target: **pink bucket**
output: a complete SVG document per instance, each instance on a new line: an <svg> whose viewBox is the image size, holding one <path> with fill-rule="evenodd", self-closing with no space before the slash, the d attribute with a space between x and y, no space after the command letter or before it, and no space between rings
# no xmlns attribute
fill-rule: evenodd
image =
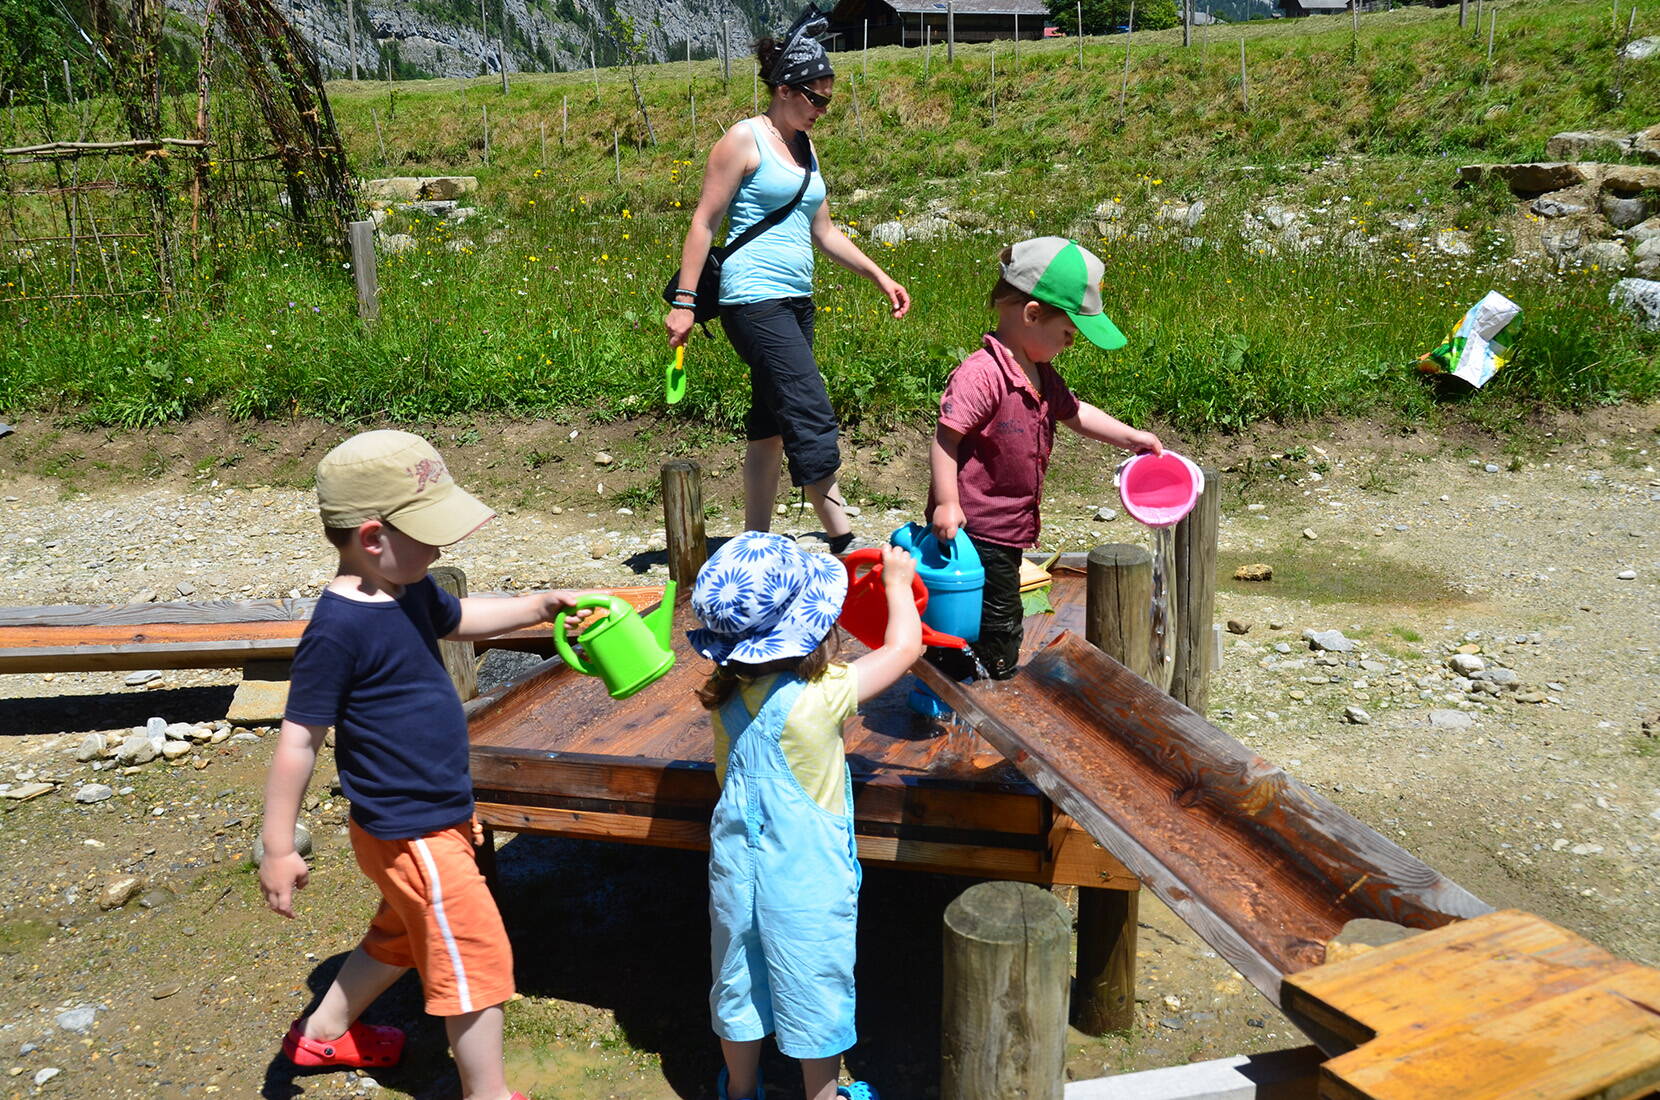
<svg viewBox="0 0 1660 1100"><path fill-rule="evenodd" d="M1177 523L1191 511L1204 487L1203 473L1197 465L1182 455L1166 450L1160 456L1145 451L1120 464L1116 478L1124 508L1133 518L1151 527L1166 527Z"/></svg>

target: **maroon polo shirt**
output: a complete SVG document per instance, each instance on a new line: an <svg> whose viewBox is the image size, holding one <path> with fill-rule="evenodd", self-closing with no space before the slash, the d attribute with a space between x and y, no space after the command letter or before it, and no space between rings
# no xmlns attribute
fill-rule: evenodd
<svg viewBox="0 0 1660 1100"><path fill-rule="evenodd" d="M1057 423L1078 416L1080 403L1049 363L1036 363L1040 386L1035 390L1008 348L991 335L985 336L983 349L969 356L952 372L941 398L939 423L963 435L958 451L957 489L970 536L991 543L1024 549L1036 545L1040 529L1039 502ZM935 504L931 492L927 510L931 518Z"/></svg>

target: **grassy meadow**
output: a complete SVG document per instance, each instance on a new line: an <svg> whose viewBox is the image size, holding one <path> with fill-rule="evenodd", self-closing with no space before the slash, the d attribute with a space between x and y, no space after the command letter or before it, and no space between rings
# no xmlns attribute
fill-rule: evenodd
<svg viewBox="0 0 1660 1100"><path fill-rule="evenodd" d="M820 258L818 348L840 414L866 433L927 417L950 369L979 339L998 247L1034 233L1075 234L1107 260L1106 303L1131 343L1111 356L1080 346L1059 364L1080 394L1123 417L1193 431L1345 413L1417 421L1450 404L1411 367L1487 289L1501 290L1526 309L1519 356L1486 390L1450 403L1470 415L1501 420L1535 409L1645 399L1660 393L1660 343L1611 311L1604 271L1544 272L1512 258L1518 206L1505 193L1453 187L1459 162L1539 159L1548 136L1563 129L1639 129L1660 119L1660 73L1654 61L1618 65L1611 9L1599 0L1506 0L1485 5L1497 29L1459 32L1456 7L1366 14L1357 38L1346 16L1211 28L1183 50L1179 31L1086 39L1080 69L1076 40L961 47L950 65L944 47L839 54L836 105L815 131L836 219L857 231L943 209L960 229L932 240L862 245L913 293L913 315L893 322L872 287ZM579 410L610 419L650 414L731 427L748 401L743 369L724 339L693 338L687 401L664 407L661 286L675 266L708 144L753 105L752 65L736 58L730 83L714 61L640 68L649 135L624 70L516 76L506 97L494 80L331 83L329 95L359 176L476 174L481 215L459 226L395 210L386 228L412 234L414 248L380 258L381 322L362 327L343 256L301 248L279 231L206 241L221 263L170 302L16 301L1 303L0 411L135 428L212 409L235 417L418 421L493 413L530 417ZM1241 218L1273 201L1302 209L1322 244L1305 252L1252 250L1240 235ZM1475 255L1444 256L1425 241L1455 227L1471 234ZM1207 209L1191 230L1160 219L1197 198ZM1245 41L1248 84L1240 88L1240 40ZM1116 219L1092 213L1115 199Z"/></svg>

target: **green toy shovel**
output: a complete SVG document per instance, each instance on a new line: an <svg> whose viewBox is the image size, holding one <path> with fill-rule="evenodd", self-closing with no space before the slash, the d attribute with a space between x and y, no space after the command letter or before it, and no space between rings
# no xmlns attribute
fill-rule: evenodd
<svg viewBox="0 0 1660 1100"><path fill-rule="evenodd" d="M684 362L685 348L683 344L677 347L674 361L666 370L666 402L671 405L679 402L685 396L687 380Z"/></svg>

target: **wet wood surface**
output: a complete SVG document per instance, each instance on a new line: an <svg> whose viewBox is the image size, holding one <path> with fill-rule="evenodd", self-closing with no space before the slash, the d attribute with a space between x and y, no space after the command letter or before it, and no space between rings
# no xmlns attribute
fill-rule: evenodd
<svg viewBox="0 0 1660 1100"><path fill-rule="evenodd" d="M1619 959L1580 937L1531 914L1508 910L1464 921L1285 978L1284 1006L1358 1045L1322 1066L1319 1094L1325 1100L1635 1100L1660 1087L1660 972Z"/></svg>
<svg viewBox="0 0 1660 1100"><path fill-rule="evenodd" d="M1492 911L1490 907L1071 633L1064 633L1023 665L1020 675L1003 683L954 684L930 669L921 670L931 686L1056 803L1137 876L1264 994L1278 1001L1282 976L1323 963L1326 943L1351 919L1367 916L1425 929Z"/></svg>
<svg viewBox="0 0 1660 1100"><path fill-rule="evenodd" d="M708 818L718 797L708 716L692 694L713 667L684 640L694 621L682 605L675 624L676 666L659 681L627 700L612 700L597 678L582 676L552 659L469 704L472 773L481 819L492 827L682 847L706 847ZM1135 890L1136 879L1050 804L1029 781L965 727L956 729L916 715L905 704L910 677L863 707L843 732L855 789L855 819L862 858L905 866L1044 882ZM1034 649L1067 625L1081 626L1084 594L1082 570L1059 567L1052 598L1057 612L1028 618L1027 648ZM865 650L849 639L841 656L849 660Z"/></svg>
<svg viewBox="0 0 1660 1100"><path fill-rule="evenodd" d="M98 605L66 605L0 608L0 674L38 672L241 667L251 660L280 660L290 658L316 603L315 599L212 601ZM520 649L547 655L554 651L550 632L542 625L474 644L477 649L500 648ZM633 587L609 590L637 607L653 606L661 596L661 588Z"/></svg>

